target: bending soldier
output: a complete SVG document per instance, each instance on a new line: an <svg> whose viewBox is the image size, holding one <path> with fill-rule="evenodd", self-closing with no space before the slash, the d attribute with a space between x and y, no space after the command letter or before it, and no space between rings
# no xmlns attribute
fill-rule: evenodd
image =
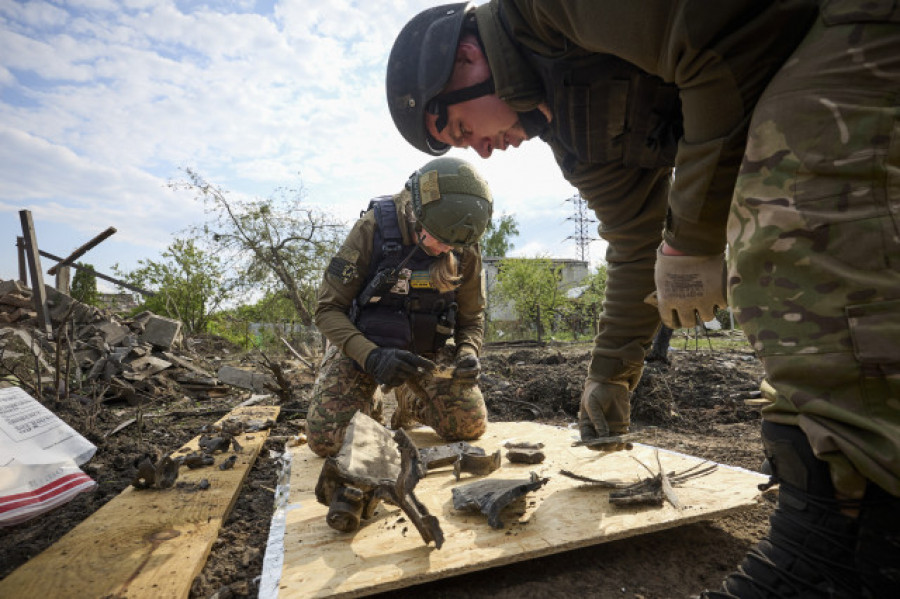
<svg viewBox="0 0 900 599"><path fill-rule="evenodd" d="M329 264L320 288L314 322L328 341L309 407L307 422L309 445L320 456L334 455L342 445L346 428L357 410L381 420L381 385L394 388L398 404L390 423L395 428L417 421L431 426L439 436L449 441L477 439L484 433L487 420L486 406L476 380L480 371L479 356L483 340L485 299L479 241L492 215L492 199L488 186L469 163L452 157L433 160L412 174L400 194L373 199ZM452 378L422 376L437 365L454 366Z"/></svg>
<svg viewBox="0 0 900 599"><path fill-rule="evenodd" d="M900 173L900 9L897 0L646 0L493 0L478 6L462 3L431 7L412 18L398 35L387 64L387 102L396 126L407 141L427 154L440 155L452 146L474 148L483 158L537 136L549 144L562 172L599 216L601 236L609 242L607 293L581 402L579 421L582 440L596 440L629 430L629 396L640 378L644 354L661 320L674 329L713 319L715 307L725 307L724 249L728 244L728 294L737 319L765 367L764 395L773 403L763 410L762 440L780 490L769 537L750 553L720 593L731 597L889 597L900 587ZM655 291L658 310L643 301Z"/></svg>

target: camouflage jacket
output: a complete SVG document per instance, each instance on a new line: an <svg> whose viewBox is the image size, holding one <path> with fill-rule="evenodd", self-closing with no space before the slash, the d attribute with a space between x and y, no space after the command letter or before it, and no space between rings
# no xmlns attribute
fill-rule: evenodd
<svg viewBox="0 0 900 599"><path fill-rule="evenodd" d="M363 367L368 354L378 346L365 337L348 316L354 300L362 291L368 277L372 255L376 221L373 211L369 210L357 221L328 268L319 289L314 323L330 342L340 348L343 353ZM463 250L460 262L461 285L455 290L458 307L454 338L457 347L464 343L470 345L479 354L483 343L485 298L482 261L479 246L475 245ZM405 191L393 197L397 210L404 245L412 243L414 230L400 215L406 214L410 199L409 192Z"/></svg>

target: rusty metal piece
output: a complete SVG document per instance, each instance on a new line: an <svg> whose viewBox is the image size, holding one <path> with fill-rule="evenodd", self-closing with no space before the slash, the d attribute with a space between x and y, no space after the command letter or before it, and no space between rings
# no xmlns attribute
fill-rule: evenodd
<svg viewBox="0 0 900 599"><path fill-rule="evenodd" d="M443 535L437 519L429 514L427 508L416 499L413 489L420 479L424 470L419 458L419 451L402 428L393 435L383 426L359 411L351 421L346 432L344 442L337 455L326 459L315 489L317 501L330 507L326 520L331 527L344 532L352 532L358 529L361 521L372 516L380 500L384 500L401 508L415 525L426 544L433 541L438 549L443 545Z"/></svg>
<svg viewBox="0 0 900 599"><path fill-rule="evenodd" d="M480 455L476 453L462 453L454 464L454 475L458 481L462 472L464 472L481 475L487 475L499 469L501 465L501 451L498 449L494 454L488 455Z"/></svg>
<svg viewBox="0 0 900 599"><path fill-rule="evenodd" d="M504 526L499 513L515 500L524 497L527 493L536 490L548 482L549 478L542 478L532 471L529 480L486 479L478 481L452 489L453 507L458 510L478 510L488 516L488 523L492 528L500 529Z"/></svg>
<svg viewBox="0 0 900 599"><path fill-rule="evenodd" d="M419 453L420 459L426 470L433 470L437 468L454 464L463 453L469 453L475 455L485 455L485 450L479 447L473 446L463 441L448 444L430 447L420 448Z"/></svg>

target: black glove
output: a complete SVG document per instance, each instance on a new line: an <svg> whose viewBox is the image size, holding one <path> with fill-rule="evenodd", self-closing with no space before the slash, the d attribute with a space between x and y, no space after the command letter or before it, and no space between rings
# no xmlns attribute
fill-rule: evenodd
<svg viewBox="0 0 900 599"><path fill-rule="evenodd" d="M481 370L480 362L478 357L475 353L460 351L457 355L455 362L455 369L453 373L454 378L474 382L480 374Z"/></svg>
<svg viewBox="0 0 900 599"><path fill-rule="evenodd" d="M409 351L393 348L379 348L373 350L366 359L365 371L375 378L377 382L393 387L400 385L419 373L419 368L431 371L437 367L434 363Z"/></svg>

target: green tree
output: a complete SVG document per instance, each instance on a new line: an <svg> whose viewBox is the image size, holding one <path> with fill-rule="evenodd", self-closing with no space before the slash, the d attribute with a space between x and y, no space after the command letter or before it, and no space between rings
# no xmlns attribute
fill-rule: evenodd
<svg viewBox="0 0 900 599"><path fill-rule="evenodd" d="M97 287L95 271L92 265L86 264L78 263L79 268L75 271L70 290L71 297L85 304L97 306L99 302L99 293Z"/></svg>
<svg viewBox="0 0 900 599"><path fill-rule="evenodd" d="M514 216L505 214L496 219L491 219L488 224L481 242L482 253L484 256L499 257L505 257L510 250L514 248L512 238L519 235L518 224Z"/></svg>
<svg viewBox="0 0 900 599"><path fill-rule="evenodd" d="M524 321L534 322L538 329L539 339L552 324L565 300L565 293L559 288L561 266L554 266L550 258L540 257L538 258L506 258L499 263L496 288L496 292L500 299L510 303L518 317Z"/></svg>
<svg viewBox="0 0 900 599"><path fill-rule="evenodd" d="M235 290L288 297L302 324L309 326L312 322L318 287L328 263L346 234L346 226L322 211L302 204L303 190L279 189L271 197L241 201L230 199L227 192L207 181L192 169L186 169L187 181L172 183L172 187L191 190L206 206L211 221L191 231L208 240L214 251L228 261L227 270L234 273L232 280Z"/></svg>
<svg viewBox="0 0 900 599"><path fill-rule="evenodd" d="M189 333L206 332L211 316L230 295L229 286L224 282L222 261L215 253L202 251L193 239L176 238L161 255L161 260L138 260L138 268L129 272L122 272L117 265L113 269L124 281L138 287L154 291L154 296L145 298L142 308L157 314L179 319Z"/></svg>
<svg viewBox="0 0 900 599"><path fill-rule="evenodd" d="M606 265L599 265L594 273L589 276L582 284L583 290L578 298L570 300L562 310L562 316L576 339L581 334L585 334L592 330L600 314L605 296L608 274Z"/></svg>

